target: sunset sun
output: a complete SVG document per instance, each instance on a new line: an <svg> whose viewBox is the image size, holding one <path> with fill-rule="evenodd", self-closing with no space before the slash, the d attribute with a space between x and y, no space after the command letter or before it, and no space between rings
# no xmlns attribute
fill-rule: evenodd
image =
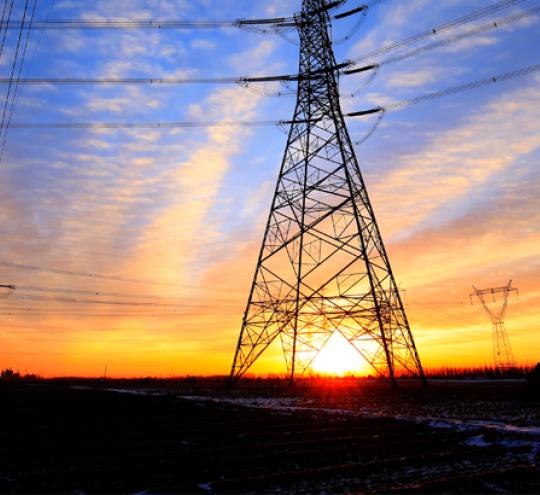
<svg viewBox="0 0 540 495"><path fill-rule="evenodd" d="M339 332L335 332L322 349L312 363L311 367L314 372L327 375L342 376L349 374L365 374L368 370L368 365L359 353L352 346Z"/></svg>

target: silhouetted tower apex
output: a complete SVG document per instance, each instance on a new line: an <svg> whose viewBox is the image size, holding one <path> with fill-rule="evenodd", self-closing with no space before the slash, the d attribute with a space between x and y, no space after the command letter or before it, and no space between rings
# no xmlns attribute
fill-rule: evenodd
<svg viewBox="0 0 540 495"><path fill-rule="evenodd" d="M340 107L337 69L331 41L328 8L334 3L323 0L304 0L302 11L297 17L300 45L299 75L297 101L284 155L231 370L231 381L243 375L276 338L280 339L291 379L304 373L334 332L340 332L377 373L395 381L396 375L404 373L424 379L421 364L352 144Z"/></svg>
<svg viewBox="0 0 540 495"><path fill-rule="evenodd" d="M518 293L518 289L511 286L512 280L505 286L483 289L478 289L473 285L474 292L470 296L472 304L473 296L479 299L492 322L493 336L493 358L494 366L499 369L507 369L515 367L516 363L514 358L508 336L504 323L504 318L507 310L509 294L513 292ZM491 298L494 304L496 301L496 294L502 294L503 297L502 304L497 312L489 307L487 298Z"/></svg>

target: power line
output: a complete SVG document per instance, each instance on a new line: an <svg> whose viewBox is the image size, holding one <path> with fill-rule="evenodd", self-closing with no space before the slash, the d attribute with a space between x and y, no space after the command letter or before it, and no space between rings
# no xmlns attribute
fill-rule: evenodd
<svg viewBox="0 0 540 495"><path fill-rule="evenodd" d="M244 83L273 81L290 80L294 76L275 76L271 78L256 78L256 81L248 77L227 77L205 78L22 78L16 82L24 85L47 84L64 85L78 84L83 85L130 84L134 85L151 84L158 85L201 84L239 84ZM0 78L0 84L5 84L9 83L9 78Z"/></svg>
<svg viewBox="0 0 540 495"><path fill-rule="evenodd" d="M3 29L4 31L2 37L2 41L0 47L0 58L2 56L5 44L6 38L10 23L11 16L13 8L14 0L10 0L10 6L8 10L8 14L7 19L5 25L3 25ZM2 19L4 19L4 12L2 15ZM4 11L5 9L6 3L4 6Z"/></svg>
<svg viewBox="0 0 540 495"><path fill-rule="evenodd" d="M241 18L229 20L182 20L178 19L168 20L142 20L116 19L98 20L62 19L36 20L34 24L34 28L41 29L146 29L197 29L238 28L264 26L268 26L276 28L287 27L296 27L296 22L294 17L277 17L279 18L256 19L243 19ZM10 29L23 28L27 27L27 24L22 22L15 22L10 24Z"/></svg>
<svg viewBox="0 0 540 495"><path fill-rule="evenodd" d="M6 122L6 116L8 111L8 107L10 100L12 87L13 85L13 80L16 69L22 37L23 32L23 28L20 27L18 34L17 42L9 79L7 92L4 104L1 122L0 125L0 140L3 139L3 135ZM22 15L23 23L26 17L29 1L30 0L25 0L24 10Z"/></svg>
<svg viewBox="0 0 540 495"><path fill-rule="evenodd" d="M221 121L190 121L168 122L74 122L56 123L52 122L46 123L13 123L10 128L25 129L153 129L188 128L228 127L232 126L253 127L280 125L287 125L301 122L299 121L273 120L247 121L240 121L225 120ZM440 98L521 77L540 71L540 64L536 64L472 82L388 104L384 107L378 107L371 109L352 112L343 115L347 117L359 117L380 112L397 110L420 103ZM317 122L322 119L311 119L311 123Z"/></svg>
<svg viewBox="0 0 540 495"><path fill-rule="evenodd" d="M380 67L410 58L424 52L447 46L473 36L480 34L508 25L512 24L540 13L540 4L525 11L500 19L488 23L473 29L449 38L443 40L419 47L411 51L388 58L374 65Z"/></svg>
<svg viewBox="0 0 540 495"><path fill-rule="evenodd" d="M47 273L70 276L86 278L94 280L105 280L161 286L168 286L186 290L199 290L200 286L189 286L146 279L142 279L95 273L67 270L50 267L17 263L6 261L0 261L0 266L7 268L18 270L31 271ZM12 284L6 286L12 290L23 290L43 292L77 293L81 295L93 294L106 295L117 297L136 297L159 298L164 299L164 296L159 296L139 294L130 294L115 292L105 292L97 290L84 290L28 286L23 286ZM218 288L212 292L225 292L230 295L230 290L222 290ZM201 299L193 296L187 296L190 300ZM230 302L230 299L219 299L219 301L226 302ZM212 298L213 302L217 298ZM165 299L172 299L170 297Z"/></svg>
<svg viewBox="0 0 540 495"><path fill-rule="evenodd" d="M4 21L8 3L8 0L4 0L3 5L0 23L0 33L4 28Z"/></svg>
<svg viewBox="0 0 540 495"><path fill-rule="evenodd" d="M9 0L4 0L1 17L0 24L0 35L1 37L3 30L4 32L4 21L6 18L7 7L9 2L7 1ZM2 55L5 37L5 35L4 35L0 50L0 60ZM7 27L7 22L9 22L9 18L8 17L6 24ZM6 32L7 34L7 30L6 28Z"/></svg>
<svg viewBox="0 0 540 495"><path fill-rule="evenodd" d="M131 318L129 317L138 318L170 318L174 317L183 318L187 315L185 314L118 314L114 313L105 315L96 315L89 313L42 313L36 312L28 313L13 312L9 311L7 312L0 312L0 316L15 316L19 317L23 316L50 317L59 317L63 319L95 318Z"/></svg>
<svg viewBox="0 0 540 495"><path fill-rule="evenodd" d="M141 318L164 318L168 319L177 318L183 319L187 316L198 316L202 314L199 312L167 313L138 313L134 314L116 313L100 314L79 312L77 313L55 312L19 312L7 311L3 312L0 308L0 317L8 317L12 316L19 317L29 316L42 317L53 317L65 320L85 318ZM237 315L237 311L231 311L229 312L220 312L220 316L224 314L232 316Z"/></svg>
<svg viewBox="0 0 540 495"><path fill-rule="evenodd" d="M285 125L289 123L288 121L270 120L262 120L260 121L201 121L197 122L193 121L173 122L142 122L138 123L128 122L108 122L82 122L60 123L16 123L12 124L11 128L16 129L112 129L160 129L185 128L232 127L230 126L251 127L255 127L279 125Z"/></svg>
<svg viewBox="0 0 540 495"><path fill-rule="evenodd" d="M59 288L32 286L27 286L15 284L10 285L0 285L0 288L7 288L16 292L25 291L30 292L53 293L71 294L88 296L105 297L110 297L152 299L168 301L175 301L179 302L184 301L208 301L208 302L218 300L214 297L210 298L203 298L191 296L178 297L172 296L165 297L160 295L144 294L103 291L98 289L94 290ZM220 299L217 301L228 302L234 301L234 299Z"/></svg>
<svg viewBox="0 0 540 495"><path fill-rule="evenodd" d="M430 37L455 28L461 25L469 23L487 16L522 2L526 0L503 0L491 5L483 8L461 17L449 21L443 24L437 26L427 31L408 37L404 39L384 46L378 49L372 51L360 57L352 59L353 62L359 62L367 60L379 55L404 47Z"/></svg>
<svg viewBox="0 0 540 495"><path fill-rule="evenodd" d="M177 308L181 306L185 306L185 303L166 303L158 302L136 301L120 301L110 300L88 299L82 299L62 297L48 297L36 295L25 295L21 296L16 296L15 299L20 300L28 300L42 302L56 302L72 304L77 304L108 305L138 307L172 307Z"/></svg>
<svg viewBox="0 0 540 495"><path fill-rule="evenodd" d="M135 77L131 78L86 78L17 78L16 84L32 85L37 84L72 85L115 85L119 84L136 85L171 85L194 84L241 84L246 85L254 83L277 82L291 82L306 78L296 74L284 74L280 75L260 76L247 76L184 78ZM358 68L354 68L358 63L352 60L344 62L326 70L341 70L341 75L349 75L370 70L376 70L383 66L404 60L424 52L447 46L473 36L514 23L535 15L540 12L540 4L523 12L496 20L452 37L426 45L400 55L393 56L377 63ZM0 84L12 84L12 78L0 78ZM286 95L278 92L277 96Z"/></svg>
<svg viewBox="0 0 540 495"><path fill-rule="evenodd" d="M498 83L503 82L521 77L540 71L540 63L510 71L487 78L471 82L434 92L408 99L403 100L386 105L385 110L390 111L395 110L432 100L453 95L459 93Z"/></svg>
<svg viewBox="0 0 540 495"><path fill-rule="evenodd" d="M34 21L33 26L38 29L164 29L201 29L232 28L252 28L256 29L261 26L269 27L274 29L297 27L300 17L297 15L271 18L249 19L241 18L225 20L183 20L179 19L165 20L100 19L58 19L54 20L48 19ZM307 13L307 16L333 9L345 4L348 0L336 0L329 3L321 10ZM384 0L376 0L368 4L365 4L357 8L354 13L364 11ZM28 23L24 21L10 24L9 29L19 29L28 27ZM337 19L342 17L333 16Z"/></svg>
<svg viewBox="0 0 540 495"><path fill-rule="evenodd" d="M161 296L146 294L140 294L111 292L96 290L69 289L61 288L53 288L30 286L23 286L16 284L18 285L4 286L0 285L0 287L10 287L18 292L23 291L33 292L54 293L74 294L90 296L109 297L143 298L152 299L166 299Z"/></svg>
<svg viewBox="0 0 540 495"><path fill-rule="evenodd" d="M156 281L145 279L141 279L94 273L74 271L48 267L27 264L23 264L5 261L0 261L0 266L7 268L22 270L35 271L63 275L96 279L135 283L141 283L153 285L161 285L177 287L177 284Z"/></svg>
<svg viewBox="0 0 540 495"><path fill-rule="evenodd" d="M187 78L183 77L177 78L21 78L17 79L17 84L83 84L93 85L122 84L143 85L141 84L168 85L191 84L243 84L273 82L293 82L318 77L322 74L330 72L342 70L350 66L351 62L344 62L324 69L312 71L309 75L291 74L261 76L237 76L206 78ZM0 84L6 84L10 82L10 78L0 78Z"/></svg>
<svg viewBox="0 0 540 495"><path fill-rule="evenodd" d="M14 93L12 98L3 136L0 136L1 143L0 146L0 164L2 163L10 125L14 110L15 104L19 94L20 90L19 82L20 80L26 57L32 27L32 23L34 19L38 0L32 0L34 1L31 13L29 26L27 30L22 56L19 65L17 79Z"/></svg>
<svg viewBox="0 0 540 495"><path fill-rule="evenodd" d="M294 82L303 78L296 74L286 74L284 75L258 76L237 76L206 78L153 78L149 77L141 78L44 78L37 77L31 78L17 78L17 84L32 85L44 84L63 85L170 85L193 84L244 84L274 82ZM367 70L376 69L383 66L410 58L420 53L444 47L470 37L514 23L537 14L540 10L540 4L527 10L504 18L493 21L468 31L446 39L426 45L400 55L394 56L377 63L356 69L350 67L356 66L361 59L346 61L328 70L346 69L341 74L348 75ZM0 84L10 84L11 78L0 78ZM422 35L416 35L397 43L404 43L408 40Z"/></svg>
<svg viewBox="0 0 540 495"><path fill-rule="evenodd" d="M284 74L286 75L263 76L238 76L207 78L75 78L17 78L17 84L32 85L43 84L66 85L115 85L119 84L136 85L170 85L193 84L245 84L271 82L294 82L303 78L297 74ZM380 62L359 68L350 68L359 65L353 61L347 61L327 70L334 70L345 69L340 74L349 75L368 70L373 70L383 66L410 58L424 52L447 46L467 38L518 22L524 19L534 16L540 12L540 4L525 11L493 21L452 37L419 47L411 51L385 59ZM10 78L0 78L0 84L6 84L10 82Z"/></svg>
<svg viewBox="0 0 540 495"><path fill-rule="evenodd" d="M391 111L400 109L427 101L445 97L496 83L503 82L531 74L540 70L540 64L533 65L496 75L491 77L475 81L433 92L418 96L413 98L397 101L389 104L384 107L377 107L372 109L349 113L348 117L358 117L385 111Z"/></svg>

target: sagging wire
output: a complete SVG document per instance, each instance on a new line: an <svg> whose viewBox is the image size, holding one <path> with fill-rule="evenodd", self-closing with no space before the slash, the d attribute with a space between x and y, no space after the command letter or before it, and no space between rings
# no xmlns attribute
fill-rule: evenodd
<svg viewBox="0 0 540 495"><path fill-rule="evenodd" d="M266 97L293 98L297 95L296 89L292 89L288 81L279 81L284 90L274 90L262 87L256 84L253 84L249 82L238 82L242 87L251 93Z"/></svg>
<svg viewBox="0 0 540 495"><path fill-rule="evenodd" d="M177 78L133 78L129 77L125 78L88 78L84 79L78 78L23 78L17 79L17 84L59 84L63 85L82 84L94 85L109 84L125 84L142 85L146 84L157 85L196 84L233 84L256 83L279 82L292 82L311 79L321 74L333 71L338 71L351 66L351 62L347 61L330 67L326 67L303 74L289 74L258 76L225 77ZM0 78L0 84L9 84L10 78Z"/></svg>
<svg viewBox="0 0 540 495"><path fill-rule="evenodd" d="M7 18L5 17L6 11L7 1L5 2L4 7L2 14L2 21L0 31L0 35L2 35L2 39L0 47L0 59L1 59L4 49L7 34L11 18L13 8L14 0L11 0L9 8L7 14ZM3 30L3 35L2 33Z"/></svg>
<svg viewBox="0 0 540 495"><path fill-rule="evenodd" d="M287 135L289 132L290 127L288 126L290 125L283 121L278 121L276 122L275 123L275 127L281 132L285 135Z"/></svg>
<svg viewBox="0 0 540 495"><path fill-rule="evenodd" d="M21 89L21 87L18 83L21 77L27 54L32 27L32 23L34 19L37 7L38 0L34 0L31 12L30 20L26 34L22 56L19 63L17 78L15 82L15 87L8 114L7 121L4 127L5 131L1 140L0 149L0 165L2 164L7 141L8 134L16 103L18 99Z"/></svg>
<svg viewBox="0 0 540 495"><path fill-rule="evenodd" d="M291 98L296 97L296 91L273 91L247 84L242 86L251 93L266 97L287 98Z"/></svg>
<svg viewBox="0 0 540 495"><path fill-rule="evenodd" d="M2 291L0 294L0 299L5 299L9 297L15 289L15 286L11 285L0 285L0 289L6 290L7 292Z"/></svg>
<svg viewBox="0 0 540 495"><path fill-rule="evenodd" d="M386 111L396 110L435 99L448 96L501 82L503 82L534 73L540 71L540 64L533 65L510 71L490 77L441 90L429 93L412 98L395 102L390 104L385 107Z"/></svg>
<svg viewBox="0 0 540 495"><path fill-rule="evenodd" d="M347 75L358 72L370 72L369 76L364 80L363 84L354 91L348 94L344 94L343 97L354 98L364 91L370 86L377 76L381 67L378 63L373 65L367 66L355 71L344 71L343 74Z"/></svg>
<svg viewBox="0 0 540 495"><path fill-rule="evenodd" d="M540 71L540 64L535 64L530 66L521 68L494 76L437 91L411 98L394 102L389 104L384 107L377 107L367 110L352 112L345 115L348 117L360 117L377 113L381 117L375 123L373 127L364 138L354 144L360 144L364 142L373 134L388 111L398 110L421 103L432 100L457 94L463 92L498 83L507 81Z"/></svg>
<svg viewBox="0 0 540 495"><path fill-rule="evenodd" d="M149 84L154 85L167 84L206 84L210 83L215 84L258 83L262 82L281 81L285 82L297 80L301 75L289 75L254 77L182 78L75 78L17 78L17 85L36 84L87 84L91 85L98 84ZM540 12L540 4L527 10L488 23L448 38L416 48L410 51L384 59L376 63L355 69L361 59L351 59L335 66L334 69L348 69L340 71L340 75L348 75L384 66L410 58L424 52L447 46L473 36L517 22L536 15ZM0 78L0 84L10 84L11 78ZM395 45L400 46L409 40L405 39ZM410 38L416 39L423 36L421 34ZM448 25L455 26L451 21Z"/></svg>
<svg viewBox="0 0 540 495"><path fill-rule="evenodd" d="M350 94L342 95L350 99L355 97L368 86L372 83L378 73L379 69L387 65L402 61L422 53L447 46L473 36L480 34L512 24L536 15L540 12L540 4L527 10L485 24L451 37L422 46L404 53L387 58L377 63L359 68L342 71L341 74L348 75L369 70L373 71L370 76L358 90Z"/></svg>
<svg viewBox="0 0 540 495"><path fill-rule="evenodd" d="M94 279L133 283L139 283L149 285L154 285L178 287L177 284L172 283L155 281L148 279L141 279L96 273L86 272L81 272L66 270L62 268L56 268L26 264L0 260L0 266L5 268L40 272L63 275ZM16 286L7 286L14 289Z"/></svg>
<svg viewBox="0 0 540 495"><path fill-rule="evenodd" d="M324 118L316 118L309 120L286 120L282 121L270 120L248 121L188 121L166 122L54 122L32 123L15 123L11 127L15 129L124 129L144 129L199 128L233 126L245 127L266 126L280 124L286 125L320 121ZM345 117L356 117L386 111L391 111L407 107L416 104L501 82L521 77L540 71L540 63L532 65L486 78L404 100L397 101L386 106L344 114ZM6 266L5 262L0 261L0 265Z"/></svg>
<svg viewBox="0 0 540 495"><path fill-rule="evenodd" d="M450 45L450 44L458 42L470 37L474 36L515 23L530 17L536 16L540 11L540 4L531 8L513 15L496 20L448 38L425 45L404 53L387 58L380 62L378 66L383 66L402 61L415 56L421 53Z"/></svg>
<svg viewBox="0 0 540 495"><path fill-rule="evenodd" d="M293 32L291 31L293 30L280 30L275 32L277 35L289 43L295 46L299 46L300 44L299 40L297 38L293 38L289 37L289 33Z"/></svg>
<svg viewBox="0 0 540 495"><path fill-rule="evenodd" d="M372 126L364 136L360 139L353 142L354 145L357 146L364 144L376 131L381 124L386 114L386 109L380 107L370 110L366 111L362 114L364 115L377 113L377 117Z"/></svg>
<svg viewBox="0 0 540 495"><path fill-rule="evenodd" d="M464 16L452 20L421 33L409 37L374 50L352 60L352 62L358 63L372 58L417 42L429 37L436 35L448 30L451 30L461 25L469 23L525 1L526 0L502 0L498 2L470 13Z"/></svg>
<svg viewBox="0 0 540 495"><path fill-rule="evenodd" d="M347 34L340 39L333 41L333 45L340 45L350 40L359 30L363 24L367 16L368 12L368 8L362 8L364 9L357 11L362 14L358 20ZM336 15L335 18L339 18Z"/></svg>
<svg viewBox="0 0 540 495"><path fill-rule="evenodd" d="M262 33L276 32L281 28L297 27L299 14L293 16L272 18L252 19L241 18L224 20L192 20L170 19L166 20L106 19L54 19L36 20L33 24L36 29L156 29L160 30L171 29L205 29L236 28L249 30ZM310 12L303 13L302 15L309 16L332 10L346 3L347 0L334 0L323 7ZM28 22L24 20L13 22L6 28L11 29L23 29L28 28Z"/></svg>

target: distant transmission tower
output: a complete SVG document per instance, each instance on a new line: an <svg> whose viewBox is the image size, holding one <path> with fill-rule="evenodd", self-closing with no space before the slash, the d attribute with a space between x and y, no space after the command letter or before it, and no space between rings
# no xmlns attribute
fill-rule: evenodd
<svg viewBox="0 0 540 495"><path fill-rule="evenodd" d="M472 304L472 299L476 296L481 302L484 308L492 320L493 336L493 358L494 366L499 369L507 369L515 367L516 363L514 358L504 323L504 319L508 304L508 298L510 293L515 291L517 293L518 289L511 287L511 279L507 286L485 289L478 289L473 285L474 292L470 295ZM498 292L503 294L503 303L500 309L496 312L489 308L486 296L491 296L493 302L496 302L495 296Z"/></svg>
<svg viewBox="0 0 540 495"><path fill-rule="evenodd" d="M304 372L335 331L339 332L377 372L395 382L397 376L405 374L424 378L422 367L356 157L340 106L336 62L329 33L330 21L328 10L337 3L324 0L303 0L302 12L296 17L301 42L297 101L284 156L230 375L231 381L243 375L271 343L279 336L291 380Z"/></svg>

